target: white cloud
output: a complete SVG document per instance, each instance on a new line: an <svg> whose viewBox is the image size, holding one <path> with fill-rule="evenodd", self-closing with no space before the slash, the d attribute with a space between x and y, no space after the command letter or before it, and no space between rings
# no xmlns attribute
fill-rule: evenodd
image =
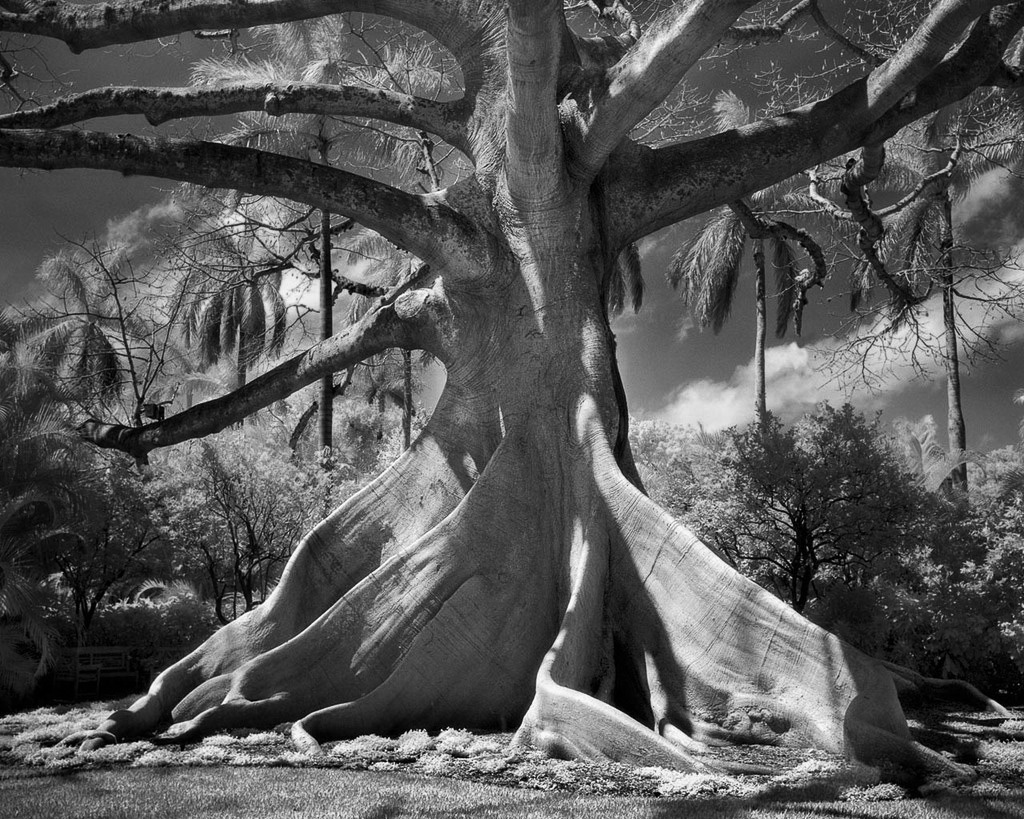
<svg viewBox="0 0 1024 819"><path fill-rule="evenodd" d="M755 367L752 361L736 368L727 382L702 379L683 385L671 397L667 405L653 414L658 419L681 425L701 425L712 431L751 421L753 417ZM769 409L786 419L791 419L811 409L820 401L827 400L834 404L840 404L848 400L846 393L815 365L813 352L794 343L768 348L765 357L766 385ZM872 408L879 402L869 394L867 402L857 401L864 410Z"/></svg>
<svg viewBox="0 0 1024 819"><path fill-rule="evenodd" d="M891 398L905 390L912 382L944 379L943 363L940 356L943 321L941 294L935 294L918 313L917 335L908 327L876 346L864 345L851 369L859 378L851 378L848 389L823 365L839 351L839 341L830 340L812 351L795 343L768 348L765 359L767 403L770 410L788 421L812 409L820 401L826 400L835 405L849 401L865 413L884 408ZM666 405L650 414L655 418L683 425L701 425L712 431L752 421L754 401L754 360L737 367L727 380L700 379L683 385L672 393ZM1019 304L1003 312L993 313L990 300L1008 295L1014 288L1024 287L1024 271L1003 268L998 276L984 277L960 284L957 291L969 298L958 300L959 325L976 328L982 337L1001 347L1024 340L1024 312ZM873 375L869 389L859 376L864 372ZM924 339L924 344L915 346L915 338Z"/></svg>
<svg viewBox="0 0 1024 819"><path fill-rule="evenodd" d="M175 198L168 198L158 203L137 209L126 216L107 221L104 244L123 248L125 252L130 253L147 244L149 235L152 229L181 221L184 215L183 209Z"/></svg>

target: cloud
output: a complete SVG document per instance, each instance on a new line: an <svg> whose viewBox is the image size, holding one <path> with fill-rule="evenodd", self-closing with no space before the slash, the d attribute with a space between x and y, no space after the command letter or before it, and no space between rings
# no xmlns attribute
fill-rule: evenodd
<svg viewBox="0 0 1024 819"><path fill-rule="evenodd" d="M862 345L851 351L838 340L829 339L812 350L792 342L767 349L765 359L767 401L769 409L786 420L792 420L826 399L835 406L848 401L865 413L881 409L914 382L941 380L945 375L941 356L943 328L942 298L940 293L933 295L919 310L916 328L906 327L872 345L870 326L861 330ZM713 431L753 420L755 371L752 360L737 367L727 380L700 379L686 383L673 392L664 406L649 414L656 418L681 425L701 425ZM1024 305L1012 298L1024 285L1024 271L1004 267L996 274L962 282L957 289L963 297L957 301L959 328L973 328L965 341L1003 347L1024 340ZM1004 299L1005 309L993 310L993 299ZM844 369L849 377L842 379Z"/></svg>
<svg viewBox="0 0 1024 819"><path fill-rule="evenodd" d="M184 216L184 210L175 198L168 198L158 203L137 209L126 216L107 221L104 245L122 247L125 252L130 253L139 249L147 244L152 230L179 222Z"/></svg>
<svg viewBox="0 0 1024 819"><path fill-rule="evenodd" d="M701 379L684 385L674 392L665 406L652 414L658 419L681 425L700 425L712 431L747 423L753 419L755 366L751 361L737 367L727 381ZM769 409L788 421L813 408L820 401L827 400L834 404L841 404L848 399L846 392L814 363L815 354L793 342L768 349L765 356L765 373ZM857 401L862 409L873 409L879 400L869 395L867 401Z"/></svg>

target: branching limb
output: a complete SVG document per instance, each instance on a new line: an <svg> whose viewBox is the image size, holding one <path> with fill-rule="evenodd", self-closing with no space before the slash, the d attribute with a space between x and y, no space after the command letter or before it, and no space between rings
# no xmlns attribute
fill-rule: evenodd
<svg viewBox="0 0 1024 819"><path fill-rule="evenodd" d="M352 326L285 362L230 394L197 405L165 420L138 428L107 424L94 420L87 421L78 429L82 437L101 447L119 449L139 457L152 450L215 433L329 374L353 365L388 348L424 346L424 339L430 339L434 327L424 325L435 317L435 310L441 308L433 291L416 291L393 301L386 300Z"/></svg>
<svg viewBox="0 0 1024 819"><path fill-rule="evenodd" d="M697 140L656 149L636 149L629 155L615 156L606 176L609 206L609 223L618 227L615 246L624 246L662 227L735 200L790 177L810 167L865 145L884 142L906 125L961 99L989 80L1002 61L1006 48L1024 23L1024 4L998 8L977 24L971 32L900 105L891 107L872 123L866 118L867 80L859 80L826 99L744 127Z"/></svg>
<svg viewBox="0 0 1024 819"><path fill-rule="evenodd" d="M807 230L753 212L742 199L728 205L742 221L749 235L754 238L761 238L771 235L781 240L797 242L812 260L814 267L813 272L805 269L795 283L796 292L793 302L793 316L795 333L800 336L802 329L802 310L808 302L806 294L811 287L822 287L828 274L828 268L825 255L820 245Z"/></svg>
<svg viewBox="0 0 1024 819"><path fill-rule="evenodd" d="M773 24L732 26L719 41L723 43L742 45L753 45L770 42L778 42L792 30L801 19L814 11L816 6L813 0L802 0L783 14Z"/></svg>
<svg viewBox="0 0 1024 819"><path fill-rule="evenodd" d="M395 0L264 0L254 3L240 3L233 0L168 0L159 3L142 0L119 0L81 4L64 0L50 0L50 2L27 4L23 11L0 11L0 30L50 37L66 42L74 53L109 45L138 42L199 30L236 29L315 18L345 12L366 12L394 18L429 32L458 56L472 41L480 15L478 4L461 0L434 0L412 3Z"/></svg>
<svg viewBox="0 0 1024 819"><path fill-rule="evenodd" d="M0 130L0 166L49 169L72 168L94 168L146 175L287 198L350 216L439 269L451 265L480 270L486 252L474 228L445 203L444 194L414 195L363 177L316 163L238 146L184 139L163 139L80 131Z"/></svg>
<svg viewBox="0 0 1024 819"><path fill-rule="evenodd" d="M223 115L251 111L264 111L274 116L293 113L350 116L374 118L434 133L462 150L468 150L463 105L459 102L440 102L377 88L307 83L243 83L210 88L108 87L70 96L39 108L0 116L0 128L54 128L94 118L128 114L143 114L152 126L186 117Z"/></svg>
<svg viewBox="0 0 1024 819"><path fill-rule="evenodd" d="M657 18L645 34L607 74L607 87L603 96L597 100L589 119L580 149L571 166L571 174L582 180L592 179L612 151L638 122L659 105L703 54L722 37L730 25L753 3L748 0L697 0L685 5L677 4Z"/></svg>
<svg viewBox="0 0 1024 819"><path fill-rule="evenodd" d="M866 47L854 42L832 26L821 11L816 0L812 0L810 7L810 12L820 31L827 37L835 42L843 48L869 65L877 66L884 62L885 58L875 53Z"/></svg>
<svg viewBox="0 0 1024 819"><path fill-rule="evenodd" d="M507 43L510 101L506 123L508 152L509 191L516 200L540 204L554 199L563 186L562 138L556 99L563 25L561 0L512 0L509 5Z"/></svg>
<svg viewBox="0 0 1024 819"><path fill-rule="evenodd" d="M935 193L947 187L959 161L963 148L962 140L958 138L945 167L923 178L910 192L895 203L875 212L878 216L884 219L901 211L924 195Z"/></svg>
<svg viewBox="0 0 1024 819"><path fill-rule="evenodd" d="M864 115L869 120L876 119L919 85L943 60L967 27L979 17L998 4L992 0L944 0L935 5L925 20L894 56L869 75L866 89L867 97Z"/></svg>

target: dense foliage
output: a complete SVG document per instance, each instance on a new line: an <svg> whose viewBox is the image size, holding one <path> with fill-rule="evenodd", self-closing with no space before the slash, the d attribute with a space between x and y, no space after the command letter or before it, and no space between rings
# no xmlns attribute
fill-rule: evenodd
<svg viewBox="0 0 1024 819"><path fill-rule="evenodd" d="M639 470L651 494L744 573L860 649L933 676L962 678L1011 701L1024 695L1021 677L1024 667L1024 494L1011 482L1024 457L1015 447L990 453L991 471L977 470L970 496L932 491L904 458L905 442L847 406L837 409L825 404L789 426L772 417L767 423L716 435L650 422L636 422L634 429Z"/></svg>

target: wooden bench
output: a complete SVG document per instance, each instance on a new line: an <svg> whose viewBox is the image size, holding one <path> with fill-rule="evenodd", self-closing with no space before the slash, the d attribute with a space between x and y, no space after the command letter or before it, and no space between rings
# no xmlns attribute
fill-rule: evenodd
<svg viewBox="0 0 1024 819"><path fill-rule="evenodd" d="M70 687L71 699L76 700L85 695L97 696L104 682L116 682L137 686L139 681L139 672L130 655L129 649L122 647L97 646L66 649L58 664L54 680L55 687Z"/></svg>

